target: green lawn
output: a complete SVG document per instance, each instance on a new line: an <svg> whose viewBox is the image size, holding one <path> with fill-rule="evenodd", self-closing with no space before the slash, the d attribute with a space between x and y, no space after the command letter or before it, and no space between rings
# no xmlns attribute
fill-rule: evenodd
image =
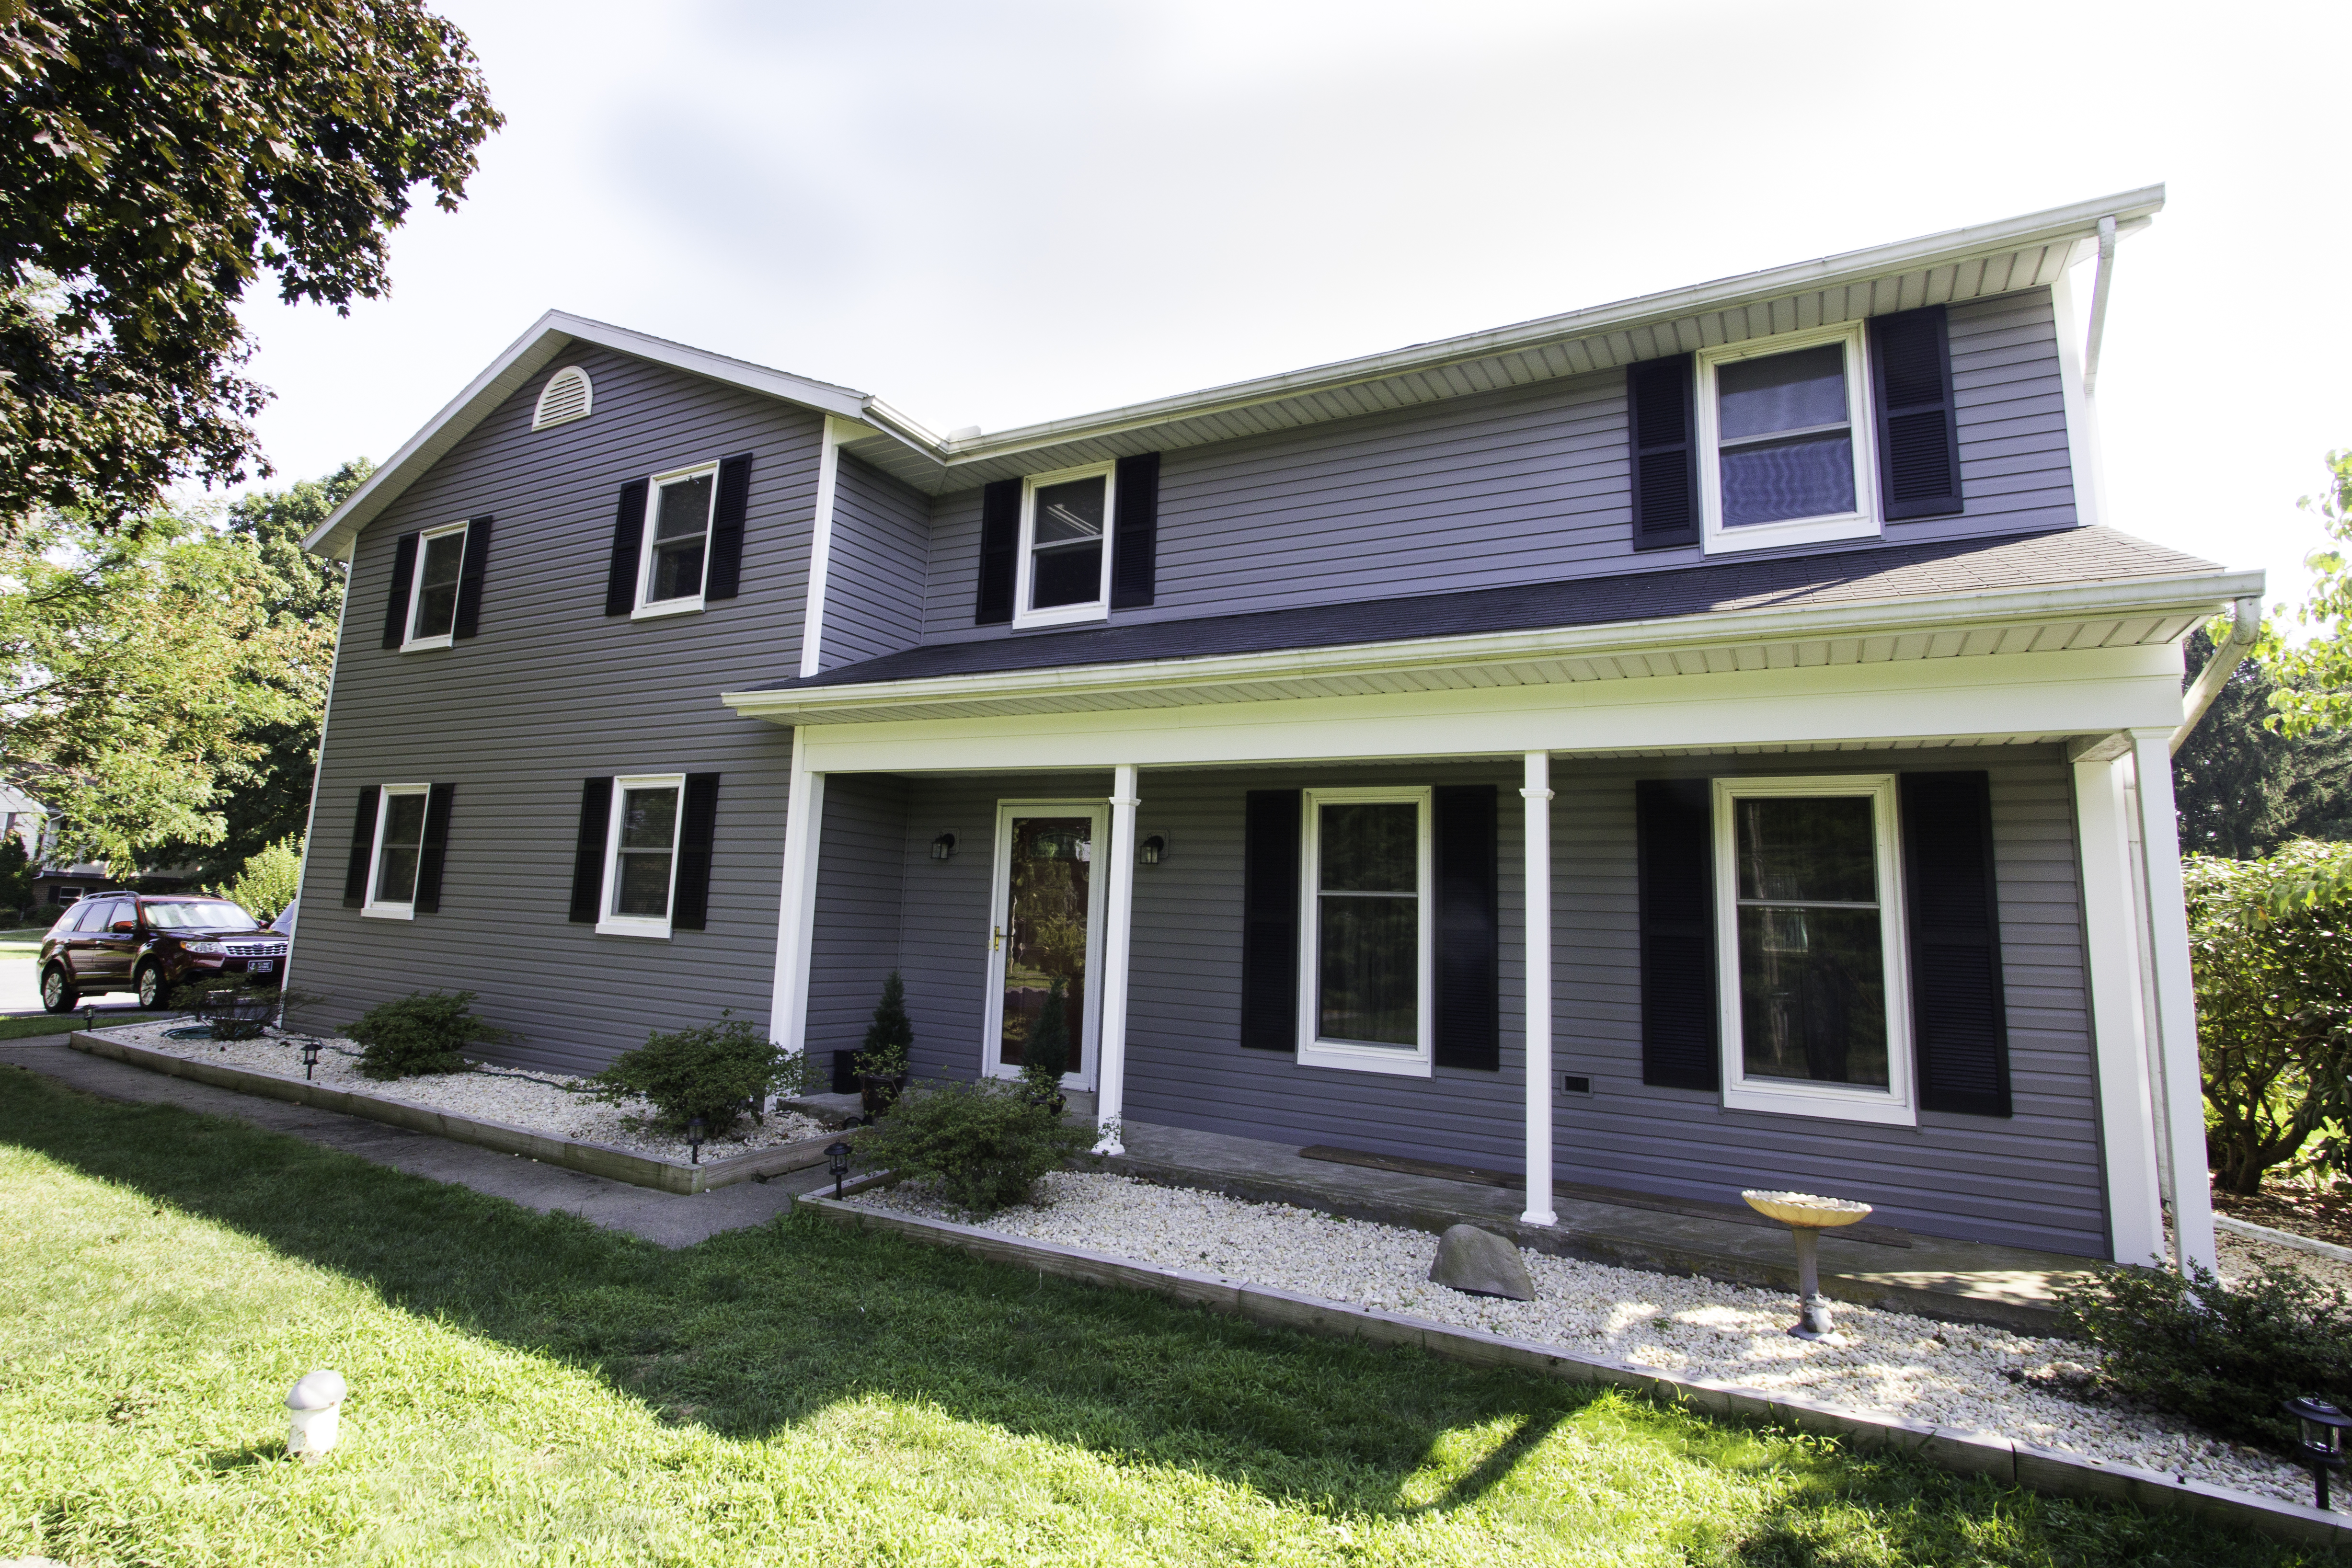
<svg viewBox="0 0 2352 1568"><path fill-rule="evenodd" d="M76 1564L444 1563L2286 1563L2305 1559L2265 1543L2099 1507L2058 1503L1777 1431L1716 1425L1672 1406L1265 1329L1140 1295L1087 1288L804 1218L730 1235L677 1253L180 1110L102 1103L0 1066L0 1556L36 1552ZM352 1383L341 1448L315 1468L283 1458L281 1396L313 1365L336 1365Z"/></svg>
<svg viewBox="0 0 2352 1568"><path fill-rule="evenodd" d="M46 1035L59 1035L83 1028L82 1014L79 1010L68 1015L36 1014L20 1017L0 1017L0 1041ZM141 1011L100 1011L97 1016L98 1027L102 1028L135 1021L153 1019L160 1015Z"/></svg>

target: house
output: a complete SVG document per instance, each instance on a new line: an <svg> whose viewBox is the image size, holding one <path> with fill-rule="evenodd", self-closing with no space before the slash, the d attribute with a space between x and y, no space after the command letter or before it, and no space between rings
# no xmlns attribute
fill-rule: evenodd
<svg viewBox="0 0 2352 1568"><path fill-rule="evenodd" d="M1722 1200L1759 1185L1861 1197L1915 1230L2138 1261L2163 1245L2167 1193L2188 1256L2212 1256L2168 749L2185 719L2180 639L2263 585L2125 533L2100 507L2092 389L2115 245L2161 208L2159 188L1016 431L933 433L877 397L559 313L535 324L321 526L310 545L353 562L314 810L297 982L352 1011L421 987L474 989L521 1062L585 1071L658 1030L737 1014L796 1051L854 1046L889 970L902 970L923 1076L1007 1074L1055 977L1081 1022L1071 1085L1097 1092L1106 1148L1144 1123L1525 1172L1530 1219L1547 1222L1556 1179Z"/></svg>

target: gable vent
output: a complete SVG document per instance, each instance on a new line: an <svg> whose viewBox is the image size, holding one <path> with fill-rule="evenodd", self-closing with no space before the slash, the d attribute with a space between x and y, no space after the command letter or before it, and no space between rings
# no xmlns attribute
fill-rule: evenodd
<svg viewBox="0 0 2352 1568"><path fill-rule="evenodd" d="M532 429L537 430L584 417L591 412L593 394L592 383L585 371L575 366L561 370L548 380L538 401L532 422Z"/></svg>

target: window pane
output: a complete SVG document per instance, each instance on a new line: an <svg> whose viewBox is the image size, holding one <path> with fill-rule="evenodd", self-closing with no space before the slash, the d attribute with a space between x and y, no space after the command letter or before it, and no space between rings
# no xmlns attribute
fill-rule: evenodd
<svg viewBox="0 0 2352 1568"><path fill-rule="evenodd" d="M1412 802L1349 802L1320 805L1319 866L1318 886L1322 891L1412 893L1417 891L1419 808Z"/></svg>
<svg viewBox="0 0 2352 1568"><path fill-rule="evenodd" d="M625 851L619 854L614 910L615 915L659 918L667 915L671 857L667 851L652 852Z"/></svg>
<svg viewBox="0 0 2352 1568"><path fill-rule="evenodd" d="M677 809L677 789L673 787L625 789L619 842L623 849L667 850L672 847Z"/></svg>
<svg viewBox="0 0 2352 1568"><path fill-rule="evenodd" d="M1885 1087L1889 1082L1880 915L1875 910L1750 906L1738 910L1744 1065L1748 1076Z"/></svg>
<svg viewBox="0 0 2352 1568"><path fill-rule="evenodd" d="M1318 1038L1412 1047L1417 1044L1419 956L1417 898L1407 897L1324 896L1320 900Z"/></svg>
<svg viewBox="0 0 2352 1568"><path fill-rule="evenodd" d="M1812 349L1722 364L1717 369L1720 440L1731 441L1848 421L1843 344L1830 344Z"/></svg>
<svg viewBox="0 0 2352 1568"><path fill-rule="evenodd" d="M1736 799L1738 898L1784 902L1876 903L1873 800L1864 797Z"/></svg>
<svg viewBox="0 0 2352 1568"><path fill-rule="evenodd" d="M662 486L655 537L657 541L700 536L707 530L716 477L707 475Z"/></svg>
<svg viewBox="0 0 2352 1568"><path fill-rule="evenodd" d="M1056 544L1101 539L1104 535L1106 477L1097 476L1039 487L1034 493L1034 545L1042 549Z"/></svg>
<svg viewBox="0 0 2352 1568"><path fill-rule="evenodd" d="M383 800L384 820L383 841L387 845L396 844L415 848L421 841L426 798L423 793L388 794Z"/></svg>
<svg viewBox="0 0 2352 1568"><path fill-rule="evenodd" d="M1038 551L1033 558L1032 609L1045 609L1061 605L1093 602L1101 597L1101 546L1099 542Z"/></svg>
<svg viewBox="0 0 2352 1568"><path fill-rule="evenodd" d="M1836 433L1728 449L1720 452L1723 524L1731 527L1847 513L1856 510L1851 434Z"/></svg>
<svg viewBox="0 0 2352 1568"><path fill-rule="evenodd" d="M647 603L696 596L702 591L708 527L715 477L707 475L661 486L646 597Z"/></svg>
<svg viewBox="0 0 2352 1568"><path fill-rule="evenodd" d="M387 842L382 852L376 894L378 903L405 904L413 901L419 853L414 846L397 846Z"/></svg>
<svg viewBox="0 0 2352 1568"><path fill-rule="evenodd" d="M458 578L462 563L465 535L460 531L428 539L417 572L415 637L421 638L448 634L453 628Z"/></svg>
<svg viewBox="0 0 2352 1568"><path fill-rule="evenodd" d="M1065 1013L1069 1040L1066 1071L1082 1071L1093 822L1090 818L1013 818L1012 825L999 1059L1008 1066L1024 1062L1026 1043L1055 977L1066 981Z"/></svg>

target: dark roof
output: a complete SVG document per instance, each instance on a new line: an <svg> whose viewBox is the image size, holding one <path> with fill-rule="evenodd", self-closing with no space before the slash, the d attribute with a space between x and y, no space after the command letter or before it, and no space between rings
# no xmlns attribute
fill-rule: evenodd
<svg viewBox="0 0 2352 1568"><path fill-rule="evenodd" d="M2221 570L2209 562L2100 527L1993 538L1974 538L1727 561L1676 570L1196 618L1162 620L929 644L761 688L783 691L1004 672L1188 658L1610 623L1746 610L1778 609L1906 598L1939 598L1987 590L2069 586L2093 581L2196 575Z"/></svg>

